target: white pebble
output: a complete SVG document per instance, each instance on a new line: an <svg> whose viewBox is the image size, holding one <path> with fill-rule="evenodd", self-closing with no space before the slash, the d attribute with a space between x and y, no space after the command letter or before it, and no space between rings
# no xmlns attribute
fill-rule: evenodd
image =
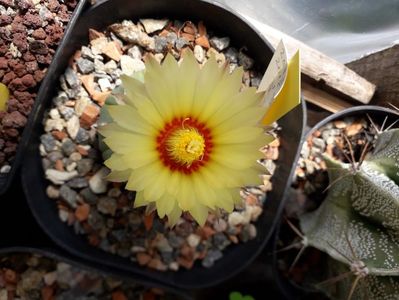
<svg viewBox="0 0 399 300"><path fill-rule="evenodd" d="M190 234L187 238L187 243L188 243L190 247L195 248L198 246L201 240L201 237L195 234Z"/></svg>
<svg viewBox="0 0 399 300"><path fill-rule="evenodd" d="M90 178L89 183L90 188L93 192L94 193L98 194L106 192L107 188L107 182L104 178L108 175L109 171L106 167L103 167L98 171Z"/></svg>
<svg viewBox="0 0 399 300"><path fill-rule="evenodd" d="M194 48L194 55L198 62L201 63L204 61L205 57L205 52L203 48L199 45L196 45Z"/></svg>
<svg viewBox="0 0 399 300"><path fill-rule="evenodd" d="M68 172L60 171L53 169L47 169L45 172L46 178L55 184L62 184L71 179L79 175L77 171Z"/></svg>
<svg viewBox="0 0 399 300"><path fill-rule="evenodd" d="M145 30L148 34L161 30L168 24L168 20L166 19L140 19L140 21L143 26Z"/></svg>
<svg viewBox="0 0 399 300"><path fill-rule="evenodd" d="M98 81L98 83L102 92L104 92L108 91L112 89L112 86L110 82L107 78L100 78Z"/></svg>
<svg viewBox="0 0 399 300"><path fill-rule="evenodd" d="M79 118L75 115L68 120L67 125L67 131L68 133L72 139L75 139L79 130L80 126Z"/></svg>
<svg viewBox="0 0 399 300"><path fill-rule="evenodd" d="M122 55L120 62L122 71L122 73L127 75L131 75L135 72L141 71L145 69L145 64L139 59L135 59L131 57L126 55Z"/></svg>

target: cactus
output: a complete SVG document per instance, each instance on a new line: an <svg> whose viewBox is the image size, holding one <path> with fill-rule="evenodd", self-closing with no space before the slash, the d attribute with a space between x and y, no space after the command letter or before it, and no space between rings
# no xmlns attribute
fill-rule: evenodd
<svg viewBox="0 0 399 300"><path fill-rule="evenodd" d="M339 299L351 298L356 299L398 299L399 291L399 128L378 133L374 149L361 163L346 164L325 156L330 183L328 194L326 198L318 209L312 212L304 214L300 217L300 225L305 237L303 243L307 246L311 246L327 253L330 257L328 272L331 276L336 276L336 285L331 290L331 284L322 284L318 286L332 298Z"/></svg>

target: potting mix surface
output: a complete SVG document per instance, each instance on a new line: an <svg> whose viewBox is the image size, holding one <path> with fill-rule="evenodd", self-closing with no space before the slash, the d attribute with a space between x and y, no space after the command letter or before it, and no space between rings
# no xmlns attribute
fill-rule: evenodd
<svg viewBox="0 0 399 300"><path fill-rule="evenodd" d="M270 175L264 176L263 186L243 188L242 192L243 204L230 214L209 215L205 226L201 227L185 213L174 228L168 228L165 220L158 218L156 212L146 213L144 208L133 209L135 193L124 190L124 184L107 182L102 178L110 172L104 165L98 142L97 126L101 107L114 88L121 84L120 75L144 70L145 57L152 54L161 63L168 51L178 60L184 51L192 50L199 64L204 64L210 56L214 56L220 65L227 63L231 71L240 66L244 67L243 87L258 86L263 75L255 71L255 63L245 52L245 48L238 49L230 45L229 37L220 37L207 30L204 23L146 19L136 23L128 20L109 26L108 30L101 32L91 29L88 33L90 42L76 52L60 81L59 91L43 121L44 133L41 137L40 151L45 175L49 182L46 192L49 198L57 204L59 218L73 228L77 235L84 235L90 245L160 271L186 269L191 269L197 259L204 268L211 268L223 255L223 249L256 238L257 229L254 223L261 214L265 192L272 189ZM263 163L266 173L273 174L276 167L273 161L277 160L279 143L277 138L273 143L263 149Z"/></svg>

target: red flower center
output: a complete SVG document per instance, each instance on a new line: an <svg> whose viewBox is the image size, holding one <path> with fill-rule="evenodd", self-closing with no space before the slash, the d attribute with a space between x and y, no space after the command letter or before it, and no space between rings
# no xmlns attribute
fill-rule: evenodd
<svg viewBox="0 0 399 300"><path fill-rule="evenodd" d="M204 124L195 119L190 117L184 118L174 118L171 122L167 123L157 136L157 148L160 158L164 165L173 171L178 171L185 174L190 174L196 171L205 164L209 159L212 147L212 139L210 131ZM181 137L183 139L188 138L181 133L187 131L199 135L203 144L201 150L202 155L198 159L194 159L188 163L177 158L173 150L171 150L170 143L171 140L176 140L176 135ZM191 153L192 144L199 143L195 140L189 144L188 154ZM175 147L181 146L179 145Z"/></svg>

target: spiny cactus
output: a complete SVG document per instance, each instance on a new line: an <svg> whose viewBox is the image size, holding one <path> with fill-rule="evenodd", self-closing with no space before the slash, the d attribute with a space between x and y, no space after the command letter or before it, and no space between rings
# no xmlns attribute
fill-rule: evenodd
<svg viewBox="0 0 399 300"><path fill-rule="evenodd" d="M341 299L349 298L356 299L398 299L399 289L399 128L379 133L375 142L375 149L360 163L347 164L335 160L329 157L325 157L330 183L328 195L319 208L300 217L300 225L305 237L303 243L307 246L312 246L330 255L329 274L336 277L336 285L324 284L318 286L332 298Z"/></svg>

